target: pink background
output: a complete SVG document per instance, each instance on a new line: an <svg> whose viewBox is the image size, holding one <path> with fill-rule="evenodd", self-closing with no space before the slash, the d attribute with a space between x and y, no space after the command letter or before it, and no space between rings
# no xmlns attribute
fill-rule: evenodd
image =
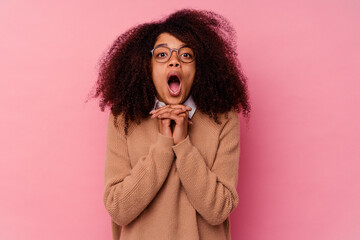
<svg viewBox="0 0 360 240"><path fill-rule="evenodd" d="M102 203L106 128L108 113L99 111L97 100L84 103L96 80L98 60L118 34L137 24L157 19L183 7L214 10L228 18L237 30L239 57L248 80L253 112L248 125L242 118L241 151L238 191L240 199L238 207L231 215L232 239L257 240L360 240L360 114L359 110L360 96L359 62L360 50L360 2L355 0L284 0L202 1L186 0L181 2L132 0L125 3L118 1L0 1L0 100L1 106L0 129L1 135L0 150L0 239L111 239L110 219Z"/></svg>

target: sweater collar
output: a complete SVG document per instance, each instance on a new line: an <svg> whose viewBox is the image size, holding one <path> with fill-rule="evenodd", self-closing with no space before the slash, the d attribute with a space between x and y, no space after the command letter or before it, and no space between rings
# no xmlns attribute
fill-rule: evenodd
<svg viewBox="0 0 360 240"><path fill-rule="evenodd" d="M192 96L190 95L187 99L183 104L184 105L191 107L192 109L189 113L189 118L191 119L193 115L194 114L196 109L196 105L194 101L193 100ZM159 101L155 95L155 102L154 106L152 110L154 110L160 107L162 107L166 105L165 103L160 101L160 99Z"/></svg>

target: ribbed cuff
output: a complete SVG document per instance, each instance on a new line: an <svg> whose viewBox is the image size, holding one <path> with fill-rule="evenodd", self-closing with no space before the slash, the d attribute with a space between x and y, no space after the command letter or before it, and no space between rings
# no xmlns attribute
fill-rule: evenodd
<svg viewBox="0 0 360 240"><path fill-rule="evenodd" d="M171 150L171 148L174 144L173 139L174 138L166 136L160 133L158 133L158 135L156 145L162 148L168 149Z"/></svg>
<svg viewBox="0 0 360 240"><path fill-rule="evenodd" d="M189 134L185 139L177 144L172 146L172 148L174 151L178 159L181 158L182 158L191 153L193 146L190 140Z"/></svg>

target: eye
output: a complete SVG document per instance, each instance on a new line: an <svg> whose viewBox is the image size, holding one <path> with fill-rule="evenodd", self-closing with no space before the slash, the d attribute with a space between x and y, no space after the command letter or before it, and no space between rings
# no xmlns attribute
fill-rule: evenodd
<svg viewBox="0 0 360 240"><path fill-rule="evenodd" d="M153 55L154 55L155 59L159 60L160 61L164 61L169 57L170 51L168 48L160 46L160 47L155 48Z"/></svg>
<svg viewBox="0 0 360 240"><path fill-rule="evenodd" d="M163 58L167 56L168 55L164 52L159 52L161 53L157 53L156 56L158 58Z"/></svg>
<svg viewBox="0 0 360 240"><path fill-rule="evenodd" d="M183 52L182 57L187 58L192 58L192 55L189 53L184 53Z"/></svg>
<svg viewBox="0 0 360 240"><path fill-rule="evenodd" d="M188 47L183 47L179 49L179 53L180 57L182 60L182 61L187 62L191 62L194 58L194 50L193 52L192 48Z"/></svg>

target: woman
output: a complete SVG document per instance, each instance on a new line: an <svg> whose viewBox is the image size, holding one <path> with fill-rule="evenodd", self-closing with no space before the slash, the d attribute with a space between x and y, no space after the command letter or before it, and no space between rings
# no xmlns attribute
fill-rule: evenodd
<svg viewBox="0 0 360 240"><path fill-rule="evenodd" d="M102 61L95 97L101 96L100 106L103 112L106 106L111 106L111 111L108 124L105 176L104 204L112 219L113 239L131 240L136 239L184 239L189 240L202 239L209 240L230 239L229 215L238 204L238 196L236 191L239 153L239 125L237 112L242 112L246 117L250 110L245 80L236 57L232 28L224 18L212 12L185 9L174 13L164 20L136 26L120 36L114 43Z"/></svg>

